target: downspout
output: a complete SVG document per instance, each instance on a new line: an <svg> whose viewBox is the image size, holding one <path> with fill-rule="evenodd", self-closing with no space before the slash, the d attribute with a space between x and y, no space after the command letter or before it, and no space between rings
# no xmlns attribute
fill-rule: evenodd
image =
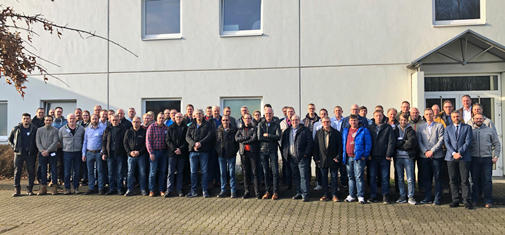
<svg viewBox="0 0 505 235"><path fill-rule="evenodd" d="M109 65L110 58L110 45L109 41L110 39L109 35L110 31L110 0L107 0L107 73L106 71L107 79L107 111L109 108L109 86L109 82L110 64Z"/></svg>

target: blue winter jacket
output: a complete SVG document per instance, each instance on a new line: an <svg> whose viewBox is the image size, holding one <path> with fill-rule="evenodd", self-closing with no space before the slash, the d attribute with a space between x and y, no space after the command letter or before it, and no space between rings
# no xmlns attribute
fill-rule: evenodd
<svg viewBox="0 0 505 235"><path fill-rule="evenodd" d="M371 135L369 131L366 127L359 127L358 131L356 132L355 143L354 156L355 154L355 160L361 160L362 157L368 158L368 155L369 157L372 146L372 140ZM347 138L349 132L349 128L344 128L343 131L342 135L343 153L343 160L344 164L346 164L347 158L346 148Z"/></svg>

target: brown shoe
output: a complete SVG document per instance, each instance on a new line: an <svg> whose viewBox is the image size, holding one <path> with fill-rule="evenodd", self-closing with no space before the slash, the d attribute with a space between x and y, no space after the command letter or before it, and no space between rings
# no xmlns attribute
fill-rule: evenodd
<svg viewBox="0 0 505 235"><path fill-rule="evenodd" d="M272 200L277 200L278 198L278 193L274 193L272 197Z"/></svg>
<svg viewBox="0 0 505 235"><path fill-rule="evenodd" d="M47 185L42 185L42 186L38 194L36 195L46 195L47 193Z"/></svg>
<svg viewBox="0 0 505 235"><path fill-rule="evenodd" d="M20 190L21 192L20 188L15 188L14 191L13 195L11 196L15 197L20 196Z"/></svg>
<svg viewBox="0 0 505 235"><path fill-rule="evenodd" d="M156 194L152 191L149 193L149 197L154 197L155 195Z"/></svg>
<svg viewBox="0 0 505 235"><path fill-rule="evenodd" d="M161 191L163 192L160 192L160 194L162 197L165 196L165 192Z"/></svg>
<svg viewBox="0 0 505 235"><path fill-rule="evenodd" d="M52 195L57 195L58 194L57 190L58 186L57 184L53 184L52 187L52 193L51 191Z"/></svg>
<svg viewBox="0 0 505 235"><path fill-rule="evenodd" d="M267 192L267 194L266 192L262 198L263 199L270 199L272 195L270 192Z"/></svg>
<svg viewBox="0 0 505 235"><path fill-rule="evenodd" d="M330 197L324 196L320 198L320 201L328 201L331 199L329 198Z"/></svg>
<svg viewBox="0 0 505 235"><path fill-rule="evenodd" d="M333 197L333 201L335 202L339 202L340 201L338 197L334 196Z"/></svg>
<svg viewBox="0 0 505 235"><path fill-rule="evenodd" d="M492 204L487 204L486 203L485 208L492 208Z"/></svg>

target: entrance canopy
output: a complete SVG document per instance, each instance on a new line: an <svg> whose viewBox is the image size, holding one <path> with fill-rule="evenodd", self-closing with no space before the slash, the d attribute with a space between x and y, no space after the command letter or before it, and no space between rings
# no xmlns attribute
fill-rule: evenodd
<svg viewBox="0 0 505 235"><path fill-rule="evenodd" d="M505 46L502 45L471 30L466 30L460 34L409 64L407 68L412 69L416 69L423 65L443 65L458 64L464 66L468 64L497 63L501 63L505 62Z"/></svg>

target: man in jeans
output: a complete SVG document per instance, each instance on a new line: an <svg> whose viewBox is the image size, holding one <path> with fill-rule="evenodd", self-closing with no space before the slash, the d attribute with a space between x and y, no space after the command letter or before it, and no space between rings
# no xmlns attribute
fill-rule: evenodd
<svg viewBox="0 0 505 235"><path fill-rule="evenodd" d="M126 131L125 136L123 142L128 158L127 191L124 196L129 196L133 195L134 185L134 177L136 168L138 167L139 173L139 179L141 194L143 196L147 196L146 187L146 169L147 151L145 142L146 138L146 131L141 126L141 122L140 117L134 117L132 120L132 128Z"/></svg>
<svg viewBox="0 0 505 235"><path fill-rule="evenodd" d="M216 145L215 149L217 153L219 163L220 173L221 189L221 193L217 197L223 198L226 197L227 174L231 175L230 176L231 198L237 198L236 189L236 175L235 170L236 160L236 156L238 148L238 144L235 140L235 136L237 131L235 128L230 126L230 119L228 116L224 116L220 119L222 124L216 129Z"/></svg>
<svg viewBox="0 0 505 235"><path fill-rule="evenodd" d="M195 119L188 127L186 136L186 140L188 143L188 148L190 152L189 157L190 161L191 181L191 191L185 197L195 197L199 195L196 193L197 187L197 175L198 167L201 166L202 180L202 185L203 197L207 198L210 196L207 190L208 188L208 168L209 152L213 148L212 143L214 142L215 132L210 122L205 121L203 110L199 109L195 111Z"/></svg>
<svg viewBox="0 0 505 235"><path fill-rule="evenodd" d="M484 196L485 208L491 208L493 203L492 192L492 167L497 161L500 154L501 147L498 136L495 130L489 127L484 124L484 116L481 114L474 114L473 119L475 124L473 127L473 141L471 151L472 160L471 165L472 179L473 183L472 190L472 206L476 206L479 198L481 185Z"/></svg>
<svg viewBox="0 0 505 235"><path fill-rule="evenodd" d="M278 142L281 138L281 133L279 123L273 120L273 109L267 108L265 111L265 120L261 122L258 126L258 139L260 143L260 157L263 173L264 173L266 190L267 191L263 198L268 200L271 196L273 200L278 199L279 178L278 163L278 156L277 154ZM272 179L270 179L270 168L271 168L273 179L273 195L271 194L272 190Z"/></svg>
<svg viewBox="0 0 505 235"><path fill-rule="evenodd" d="M59 142L58 135L58 129L52 126L53 116L45 116L44 119L45 126L37 129L36 137L36 141L37 147L39 151L38 158L39 156L39 164L41 171L41 183L42 187L38 195L43 195L47 194L47 165L49 164L52 177L53 186L52 194L55 195L57 194L57 159L56 154L57 146Z"/></svg>
<svg viewBox="0 0 505 235"><path fill-rule="evenodd" d="M364 170L366 163L366 159L369 157L372 145L372 139L369 130L365 127L359 127L358 115L351 114L348 119L350 126L343 129L342 135L343 155L343 161L347 168L349 183L349 194L345 200L347 202L356 201L356 195L357 193L358 200L361 204L365 204L364 195L365 191L364 178Z"/></svg>
<svg viewBox="0 0 505 235"><path fill-rule="evenodd" d="M367 127L370 132L372 139L372 145L371 156L368 157L370 172L370 183L371 193L369 202L373 203L377 203L377 178L380 177L381 187L381 191L383 198L383 204L389 204L389 181L390 165L395 149L395 136L392 127L382 122L384 116L381 111L378 110L373 113L373 123Z"/></svg>
<svg viewBox="0 0 505 235"><path fill-rule="evenodd" d="M82 150L82 159L86 164L88 170L89 188L85 194L87 195L96 193L95 188L95 167L96 169L96 174L98 178L98 191L100 195L104 195L104 176L103 167L101 155L102 143L105 126L99 125L99 116L94 113L91 117L91 124L85 131L84 140Z"/></svg>
<svg viewBox="0 0 505 235"><path fill-rule="evenodd" d="M20 195L20 182L23 166L23 162L26 162L26 165L28 173L28 180L27 193L29 196L33 194L32 190L33 188L35 176L35 164L36 156L38 152L36 144L36 135L37 129L34 124L31 123L31 115L25 112L22 116L22 122L18 125L13 128L9 136L8 141L9 144L14 151L14 185L15 191L13 197Z"/></svg>
<svg viewBox="0 0 505 235"><path fill-rule="evenodd" d="M150 192L148 196L153 197L156 195L155 190L156 180L156 175L158 172L158 189L161 196L165 196L165 187L167 166L167 150L168 146L166 145L165 138L168 128L164 123L164 114L160 112L157 116L156 122L151 124L147 130L146 135L146 145L149 155L150 162L149 181L149 188Z"/></svg>
<svg viewBox="0 0 505 235"><path fill-rule="evenodd" d="M413 129L408 122L409 116L407 113L402 113L399 118L399 126L395 130L395 135L397 139L396 146L397 151L396 152L395 165L398 178L398 184L400 197L397 201L397 203L403 203L407 202L406 196L408 196L408 203L412 205L418 205L414 198L415 184L415 176L414 162L417 157L418 142L416 133ZM405 192L404 171L405 171L407 175L408 189L408 193Z"/></svg>
<svg viewBox="0 0 505 235"><path fill-rule="evenodd" d="M63 152L64 164L64 169L65 195L71 194L70 187L70 180L72 170L74 175L72 175L74 192L76 195L80 193L78 189L79 186L80 170L82 160L81 155L83 143L84 135L85 131L83 126L77 125L76 120L76 115L72 113L67 115L68 123L59 130L59 141L62 147Z"/></svg>
<svg viewBox="0 0 505 235"><path fill-rule="evenodd" d="M102 148L102 158L106 159L107 163L109 183L109 190L105 195L111 195L117 192L119 195L123 195L123 168L125 164L122 162L126 161L126 155L123 142L124 138L125 132L124 126L120 122L119 115L113 113L110 117L111 125L106 127L104 131L103 137Z"/></svg>
<svg viewBox="0 0 505 235"><path fill-rule="evenodd" d="M167 190L165 193L165 197L169 197L174 187L174 183L175 173L177 170L177 178L176 187L179 197L183 197L184 195L182 191L183 178L186 179L183 172L188 158L188 144L186 140L187 126L184 122L184 118L182 113L178 113L174 115L174 123L168 127L167 134L165 140L168 147L168 160L167 183Z"/></svg>
<svg viewBox="0 0 505 235"><path fill-rule="evenodd" d="M281 146L283 158L289 162L297 193L292 199L301 199L305 202L309 202L309 187L310 179L309 172L311 157L313 149L313 143L312 134L309 128L302 125L300 125L300 120L299 116L295 115L290 118L292 126L284 131L282 135L282 142Z"/></svg>

